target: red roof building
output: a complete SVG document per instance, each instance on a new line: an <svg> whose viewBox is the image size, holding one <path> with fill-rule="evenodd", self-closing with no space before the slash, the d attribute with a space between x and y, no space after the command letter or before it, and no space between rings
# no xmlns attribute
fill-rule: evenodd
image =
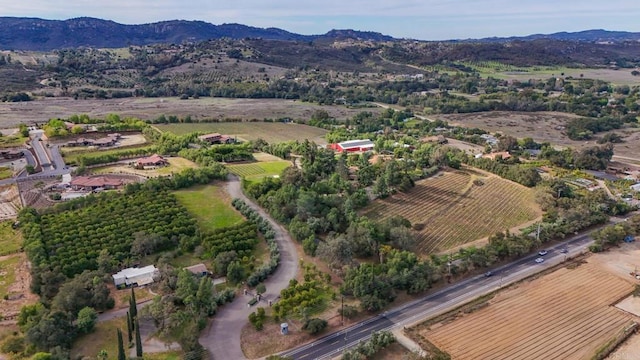
<svg viewBox="0 0 640 360"><path fill-rule="evenodd" d="M164 166L168 164L167 160L161 156L157 154L155 154L148 157L143 157L136 161L136 166L139 167L145 168L146 167L151 167Z"/></svg>
<svg viewBox="0 0 640 360"><path fill-rule="evenodd" d="M70 185L74 190L83 190L92 191L100 188L105 189L115 189L120 187L125 183L121 180L102 176L89 177L91 176L81 176L75 178L71 180Z"/></svg>
<svg viewBox="0 0 640 360"><path fill-rule="evenodd" d="M329 147L334 150L340 152L362 152L374 150L373 149L375 145L372 141L368 139L362 140L354 140L346 141L335 144L330 144Z"/></svg>

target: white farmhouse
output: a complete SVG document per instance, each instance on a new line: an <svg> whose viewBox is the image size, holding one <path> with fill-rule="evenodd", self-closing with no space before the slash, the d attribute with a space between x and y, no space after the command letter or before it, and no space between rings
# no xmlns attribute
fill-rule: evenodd
<svg viewBox="0 0 640 360"><path fill-rule="evenodd" d="M135 286L141 286L153 283L155 277L159 276L159 271L154 265L150 265L145 267L139 268L128 268L124 269L113 275L114 283L117 288L121 288Z"/></svg>

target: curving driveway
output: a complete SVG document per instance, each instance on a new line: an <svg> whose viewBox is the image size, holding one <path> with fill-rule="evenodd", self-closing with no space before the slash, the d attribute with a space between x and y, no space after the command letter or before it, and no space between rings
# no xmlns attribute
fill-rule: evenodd
<svg viewBox="0 0 640 360"><path fill-rule="evenodd" d="M247 302L251 299L250 295L240 295L231 303L223 306L215 316L208 327L200 336L199 341L209 352L211 359L232 359L236 360L245 359L240 344L241 329L248 323L248 315L259 306L268 306L268 300L275 301L279 295L281 290L287 287L290 279L295 278L298 272L298 258L297 251L292 240L287 231L262 209L246 197L242 192L240 179L234 175L230 175L226 185L226 191L234 198L240 198L259 213L262 217L270 222L276 234L275 239L278 244L280 252L280 264L277 270L264 282L267 290L260 303L248 309Z"/></svg>

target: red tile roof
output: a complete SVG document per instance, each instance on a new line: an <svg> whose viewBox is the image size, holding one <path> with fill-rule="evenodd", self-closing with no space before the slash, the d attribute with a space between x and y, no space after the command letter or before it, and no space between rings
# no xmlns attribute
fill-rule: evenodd
<svg viewBox="0 0 640 360"><path fill-rule="evenodd" d="M118 179L109 178L104 176L91 177L87 176L81 176L75 178L70 182L71 186L90 187L103 187L110 186L115 187L123 185L123 181Z"/></svg>
<svg viewBox="0 0 640 360"><path fill-rule="evenodd" d="M157 154L155 154L148 157L140 158L137 162L138 165L154 165L164 163L166 163L166 160L161 156Z"/></svg>

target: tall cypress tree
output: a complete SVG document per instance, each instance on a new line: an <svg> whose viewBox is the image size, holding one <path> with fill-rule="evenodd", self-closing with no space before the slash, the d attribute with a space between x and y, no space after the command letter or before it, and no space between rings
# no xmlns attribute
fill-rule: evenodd
<svg viewBox="0 0 640 360"><path fill-rule="evenodd" d="M118 360L126 360L125 352L124 347L123 341L122 334L121 330L119 328L117 329L118 349Z"/></svg>
<svg viewBox="0 0 640 360"><path fill-rule="evenodd" d="M133 322L132 320L129 312L127 312L127 322L128 338L129 344L132 342L133 338Z"/></svg>
<svg viewBox="0 0 640 360"><path fill-rule="evenodd" d="M143 352L141 338L139 324L138 320L136 318L135 322L136 342L136 356L141 359L143 356Z"/></svg>
<svg viewBox="0 0 640 360"><path fill-rule="evenodd" d="M138 319L137 318L137 307L135 295L134 288L131 288L130 307L130 313L132 320Z"/></svg>

